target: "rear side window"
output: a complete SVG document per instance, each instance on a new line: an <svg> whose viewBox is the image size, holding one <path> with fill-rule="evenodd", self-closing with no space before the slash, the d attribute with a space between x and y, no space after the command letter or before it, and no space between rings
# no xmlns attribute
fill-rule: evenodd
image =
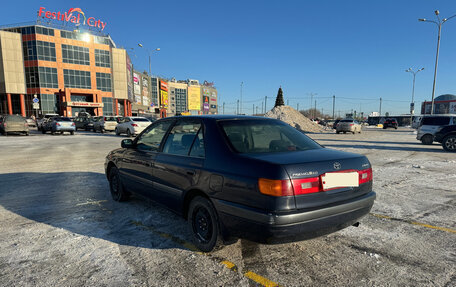
<svg viewBox="0 0 456 287"><path fill-rule="evenodd" d="M436 125L434 126L448 125L450 121L450 117L424 117L421 122L421 125Z"/></svg>
<svg viewBox="0 0 456 287"><path fill-rule="evenodd" d="M114 117L104 117L104 120L107 121L116 121L116 118Z"/></svg>
<svg viewBox="0 0 456 287"><path fill-rule="evenodd" d="M5 121L10 122L21 122L25 121L25 118L21 117L23 116L12 115L11 116L7 116L5 119Z"/></svg>
<svg viewBox="0 0 456 287"><path fill-rule="evenodd" d="M133 121L138 122L149 122L149 120L145 118L132 118Z"/></svg>
<svg viewBox="0 0 456 287"><path fill-rule="evenodd" d="M188 155L195 139L197 134L201 127L201 122L183 121L178 123L174 126L169 134L167 139L164 145L163 152L164 153L179 155ZM199 146L202 143L198 143Z"/></svg>
<svg viewBox="0 0 456 287"><path fill-rule="evenodd" d="M294 128L284 123L277 121L255 120L232 120L228 121L220 121L219 123L232 147L238 152L243 153L260 153L289 152L298 151L321 148L320 146L308 137Z"/></svg>

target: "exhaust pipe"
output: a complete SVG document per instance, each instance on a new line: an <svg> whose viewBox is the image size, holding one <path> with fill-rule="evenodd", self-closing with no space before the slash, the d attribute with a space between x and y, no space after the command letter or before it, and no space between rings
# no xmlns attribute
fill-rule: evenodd
<svg viewBox="0 0 456 287"><path fill-rule="evenodd" d="M358 227L359 227L360 223L358 222L355 223L351 226Z"/></svg>

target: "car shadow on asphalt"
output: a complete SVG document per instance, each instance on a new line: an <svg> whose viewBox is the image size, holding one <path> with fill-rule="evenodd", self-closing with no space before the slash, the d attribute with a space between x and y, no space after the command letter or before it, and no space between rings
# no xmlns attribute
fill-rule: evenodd
<svg viewBox="0 0 456 287"><path fill-rule="evenodd" d="M85 236L103 239L117 244L155 249L186 248L183 243L191 241L191 234L187 228L187 223L183 218L168 210L157 205L151 201L135 196L126 202L116 202L111 199L108 182L104 174L89 172L57 172L55 173L12 173L0 174L0 205L5 209L29 220L42 223L57 228L61 228L70 232ZM6 214L0 214L0 218L6 218Z"/></svg>
<svg viewBox="0 0 456 287"><path fill-rule="evenodd" d="M383 141L377 141L361 140L341 139L317 139L320 141L342 142L346 142L353 143L353 142L362 143L382 144L403 144L410 145L425 146L420 142L419 141L413 142L403 142Z"/></svg>

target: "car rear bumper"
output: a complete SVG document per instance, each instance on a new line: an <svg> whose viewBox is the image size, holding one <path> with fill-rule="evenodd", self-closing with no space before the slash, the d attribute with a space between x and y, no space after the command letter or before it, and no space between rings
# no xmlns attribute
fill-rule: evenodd
<svg viewBox="0 0 456 287"><path fill-rule="evenodd" d="M68 127L60 126L61 127L57 127L56 126L55 131L64 132L68 132L75 131L76 127L75 129L75 126Z"/></svg>
<svg viewBox="0 0 456 287"><path fill-rule="evenodd" d="M371 192L357 198L335 205L317 209L303 211L282 215L271 213L265 213L248 207L242 206L221 200L213 200L214 204L218 212L224 237L240 237L259 242L272 243L280 243L313 238L334 232L354 224L362 217L368 214L372 207L376 196L376 192Z"/></svg>

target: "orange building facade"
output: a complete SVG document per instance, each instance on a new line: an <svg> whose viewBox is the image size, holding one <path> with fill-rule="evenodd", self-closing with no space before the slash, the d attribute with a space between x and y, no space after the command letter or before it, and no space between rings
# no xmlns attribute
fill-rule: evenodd
<svg viewBox="0 0 456 287"><path fill-rule="evenodd" d="M71 117L77 116L81 112L87 112L93 116L102 115L131 115L131 97L129 97L127 66L129 62L128 55L124 49L117 49L110 37L98 33L85 32L57 29L42 25L30 25L32 26L3 28L0 37L6 33L20 33L25 86L26 93L9 92L7 82L13 77L8 75L8 58L2 57L6 53L0 53L0 74L4 74L3 91L0 86L0 113L9 114L17 113L26 116L54 113Z"/></svg>

